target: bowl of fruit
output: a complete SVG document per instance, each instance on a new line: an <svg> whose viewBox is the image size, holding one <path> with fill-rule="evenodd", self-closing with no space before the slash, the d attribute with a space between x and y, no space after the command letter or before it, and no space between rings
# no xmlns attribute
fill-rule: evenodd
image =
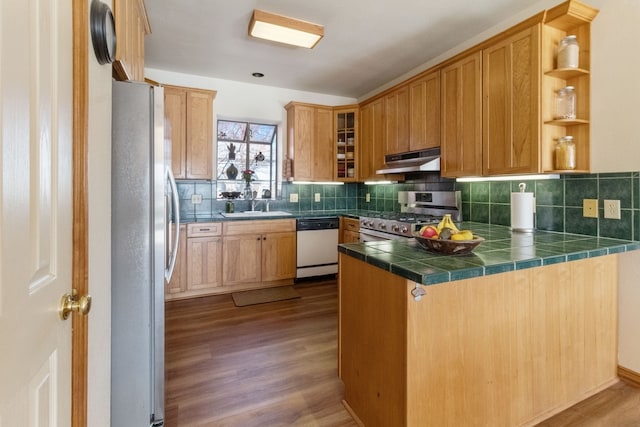
<svg viewBox="0 0 640 427"><path fill-rule="evenodd" d="M419 231L414 232L413 236L420 246L427 250L438 253L450 255L465 254L469 253L485 240L481 237L476 235L470 230L461 230L456 226L447 214L440 223L436 225L426 225L421 227Z"/></svg>

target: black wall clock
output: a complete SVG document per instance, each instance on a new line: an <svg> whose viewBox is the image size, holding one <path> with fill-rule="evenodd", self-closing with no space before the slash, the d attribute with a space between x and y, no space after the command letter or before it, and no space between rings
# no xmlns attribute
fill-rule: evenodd
<svg viewBox="0 0 640 427"><path fill-rule="evenodd" d="M115 59L116 47L116 40L115 25L113 15L108 5L98 0L93 0L91 4L90 17L90 29L94 51L96 55L98 62L102 64L112 63Z"/></svg>

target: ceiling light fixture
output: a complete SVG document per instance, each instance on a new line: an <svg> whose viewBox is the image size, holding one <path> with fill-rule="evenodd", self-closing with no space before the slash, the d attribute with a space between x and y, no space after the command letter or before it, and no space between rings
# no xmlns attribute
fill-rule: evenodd
<svg viewBox="0 0 640 427"><path fill-rule="evenodd" d="M260 72L253 72L252 75L253 77L260 78L264 77L264 74Z"/></svg>
<svg viewBox="0 0 640 427"><path fill-rule="evenodd" d="M259 10L254 10L252 16L249 26L248 32L250 36L306 48L313 48L324 35L324 26L288 17L270 13Z"/></svg>

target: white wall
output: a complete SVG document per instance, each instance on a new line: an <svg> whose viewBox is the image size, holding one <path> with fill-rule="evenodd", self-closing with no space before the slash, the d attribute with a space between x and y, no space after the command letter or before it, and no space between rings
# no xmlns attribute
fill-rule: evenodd
<svg viewBox="0 0 640 427"><path fill-rule="evenodd" d="M89 234L89 292L92 297L92 306L89 318L88 357L88 425L99 427L110 425L110 380L111 292L110 288L111 266L110 226L111 194L110 178L111 172L111 65L98 65L89 39L89 97L88 150ZM111 0L105 2L111 5Z"/></svg>
<svg viewBox="0 0 640 427"><path fill-rule="evenodd" d="M215 90L217 94L214 103L214 115L218 118L233 118L255 120L284 125L286 121L286 113L283 107L290 101L296 101L326 105L343 105L357 102L355 98L341 97L260 85L172 72L149 68L145 68L145 76L160 83Z"/></svg>
<svg viewBox="0 0 640 427"><path fill-rule="evenodd" d="M592 45L591 152L591 170L595 172L640 171L640 137L638 133L638 118L640 111L640 80L637 75L640 64L640 50L636 47L640 36L640 0L592 0L594 7L598 7L601 11L592 24Z"/></svg>

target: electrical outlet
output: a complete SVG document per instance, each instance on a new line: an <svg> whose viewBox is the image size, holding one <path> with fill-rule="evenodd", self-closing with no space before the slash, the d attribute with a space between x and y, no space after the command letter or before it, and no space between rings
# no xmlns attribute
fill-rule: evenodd
<svg viewBox="0 0 640 427"><path fill-rule="evenodd" d="M315 202L319 202L321 201L321 197L320 193L315 193L314 196L314 200Z"/></svg>
<svg viewBox="0 0 640 427"><path fill-rule="evenodd" d="M293 203L297 203L298 201L298 193L291 193L289 198L289 202Z"/></svg>
<svg viewBox="0 0 640 427"><path fill-rule="evenodd" d="M365 198L365 200L368 204L370 201L370 193L366 193Z"/></svg>
<svg viewBox="0 0 640 427"><path fill-rule="evenodd" d="M202 195L198 194L193 194L191 198L192 205L193 204L201 204L202 202Z"/></svg>
<svg viewBox="0 0 640 427"><path fill-rule="evenodd" d="M611 219L621 219L620 200L604 200L604 218Z"/></svg>
<svg viewBox="0 0 640 427"><path fill-rule="evenodd" d="M583 199L583 217L598 218L598 200L596 199Z"/></svg>

